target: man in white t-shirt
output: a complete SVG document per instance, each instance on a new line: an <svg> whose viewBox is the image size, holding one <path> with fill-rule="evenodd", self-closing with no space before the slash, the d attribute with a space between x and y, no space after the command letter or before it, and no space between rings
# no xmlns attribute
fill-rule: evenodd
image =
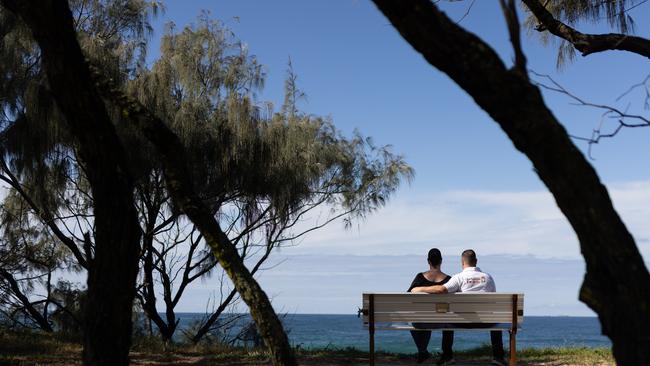
<svg viewBox="0 0 650 366"><path fill-rule="evenodd" d="M490 274L482 272L480 268L476 267L477 263L476 253L473 250L469 249L463 252L461 258L463 271L454 275L446 284L424 287L415 287L410 292L444 293L465 292L496 292L495 282ZM502 338L502 332L500 331L491 331L491 339L493 355L494 359L492 361L493 365L505 365Z"/></svg>

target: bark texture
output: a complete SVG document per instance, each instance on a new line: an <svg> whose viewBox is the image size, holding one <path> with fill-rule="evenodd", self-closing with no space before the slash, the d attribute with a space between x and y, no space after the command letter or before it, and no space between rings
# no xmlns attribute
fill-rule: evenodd
<svg viewBox="0 0 650 366"><path fill-rule="evenodd" d="M569 221L578 237L582 254L586 262L586 271L579 298L598 314L604 334L612 340L614 355L619 365L650 365L650 275L631 235L615 210L606 189L593 168L569 138L566 131L546 106L539 89L517 70L508 69L489 45L457 25L428 0L399 1L385 0L373 0L404 38L433 66L446 73L462 88L499 124L518 150L525 154L532 162L538 175L552 193L558 206Z"/></svg>
<svg viewBox="0 0 650 366"><path fill-rule="evenodd" d="M131 339L132 323L131 317L138 263L140 230L133 198L133 182L127 172L125 154L101 97L95 90L73 27L72 15L66 0L28 1L2 0L3 5L23 19L29 27L42 52L42 66L46 73L50 89L65 118L69 129L77 140L79 153L90 183L94 202L95 244L95 255L88 267L88 298L85 311L83 365L127 365Z"/></svg>
<svg viewBox="0 0 650 366"><path fill-rule="evenodd" d="M521 0L536 17L540 24L537 28L538 31L547 31L569 42L584 56L594 53L612 50L618 50L632 52L650 58L650 40L641 37L624 34L611 33L605 34L585 34L558 20L548 11L542 3L537 0Z"/></svg>

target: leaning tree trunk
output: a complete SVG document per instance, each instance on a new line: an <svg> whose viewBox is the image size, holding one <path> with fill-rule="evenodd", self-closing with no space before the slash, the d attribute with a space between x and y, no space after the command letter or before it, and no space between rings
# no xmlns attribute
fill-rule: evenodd
<svg viewBox="0 0 650 366"><path fill-rule="evenodd" d="M18 15L26 22L41 49L42 62L52 94L64 116L69 129L76 139L80 156L91 187L94 202L95 254L88 267L88 290L84 321L84 340L83 365L127 365L131 338L132 324L131 318L138 264L140 230L133 198L133 182L127 171L125 153L101 98L93 88L89 72L75 34L71 13L66 0L29 1L1 0L4 6Z"/></svg>
<svg viewBox="0 0 650 366"><path fill-rule="evenodd" d="M558 206L569 221L578 237L581 250L586 262L586 271L579 298L598 314L604 334L612 339L614 356L620 365L650 365L650 276L633 238L614 209L608 193L593 168L571 141L566 131L546 106L538 88L530 83L525 73L519 69L507 69L495 52L481 39L458 26L428 0L399 1L387 0L373 0L400 33L430 64L444 72L469 94L502 128L516 147L531 160L539 176L553 195Z"/></svg>

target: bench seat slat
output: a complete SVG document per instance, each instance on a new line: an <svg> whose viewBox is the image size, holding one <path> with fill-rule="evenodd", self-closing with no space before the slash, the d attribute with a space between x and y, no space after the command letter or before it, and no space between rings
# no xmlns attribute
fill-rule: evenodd
<svg viewBox="0 0 650 366"><path fill-rule="evenodd" d="M511 304L475 303L446 303L442 302L416 303L393 303L375 302L375 313L386 312L415 312L436 311L436 304L448 304L448 312L511 312ZM523 310L523 304L518 306L518 310Z"/></svg>
<svg viewBox="0 0 650 366"><path fill-rule="evenodd" d="M442 324L438 327L434 326L426 329L422 328L416 328L411 325L407 323L375 323L375 330L408 330L425 331L430 330L434 331L449 330L476 331L503 330L507 330L511 329L511 324L505 323L496 323L490 327L475 328L463 327L461 328L456 326L448 327ZM364 324L363 327L364 329L368 329L368 324Z"/></svg>
<svg viewBox="0 0 650 366"><path fill-rule="evenodd" d="M509 301L491 301L488 299L480 299L474 298L457 300L453 299L438 297L432 297L435 296L440 296L438 295L432 295L431 297L427 297L420 299L394 299L396 300L380 298L375 299L375 304L426 304L451 302L459 304L463 303L476 304L488 304L512 305L512 299ZM524 303L522 298L517 301L518 307L522 307ZM366 299L364 299L363 304L368 305L369 301Z"/></svg>
<svg viewBox="0 0 650 366"><path fill-rule="evenodd" d="M374 294L375 303L400 303L439 302L449 302L460 303L467 302L474 303L478 302L501 303L512 303L512 294L494 293L465 293L443 294L406 293L390 293L388 294ZM364 304L368 302L368 294L364 293L363 298ZM523 304L523 294L519 294L518 303Z"/></svg>
<svg viewBox="0 0 650 366"><path fill-rule="evenodd" d="M389 314L375 314L375 322L414 322L437 323L512 323L512 315L488 314L484 315L472 314L468 313L464 314L449 313L443 316L428 316L424 314L400 314L393 313ZM520 322L521 317L518 317L518 322Z"/></svg>
<svg viewBox="0 0 650 366"><path fill-rule="evenodd" d="M477 318L482 319L503 318L505 322L512 322L512 313L496 312L449 312L445 313L431 312L375 312L375 318L377 322L379 318L397 317L395 318L424 318L431 319L435 322L442 322L449 318ZM520 320L524 316L518 316L517 319ZM407 320L410 321L418 321L416 320Z"/></svg>

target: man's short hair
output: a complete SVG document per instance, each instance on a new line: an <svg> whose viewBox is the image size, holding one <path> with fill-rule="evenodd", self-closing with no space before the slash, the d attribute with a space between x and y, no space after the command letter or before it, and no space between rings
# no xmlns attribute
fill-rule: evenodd
<svg viewBox="0 0 650 366"><path fill-rule="evenodd" d="M476 254L473 249L468 249L462 252L462 261L468 265L471 266L476 266L477 262L477 259Z"/></svg>

